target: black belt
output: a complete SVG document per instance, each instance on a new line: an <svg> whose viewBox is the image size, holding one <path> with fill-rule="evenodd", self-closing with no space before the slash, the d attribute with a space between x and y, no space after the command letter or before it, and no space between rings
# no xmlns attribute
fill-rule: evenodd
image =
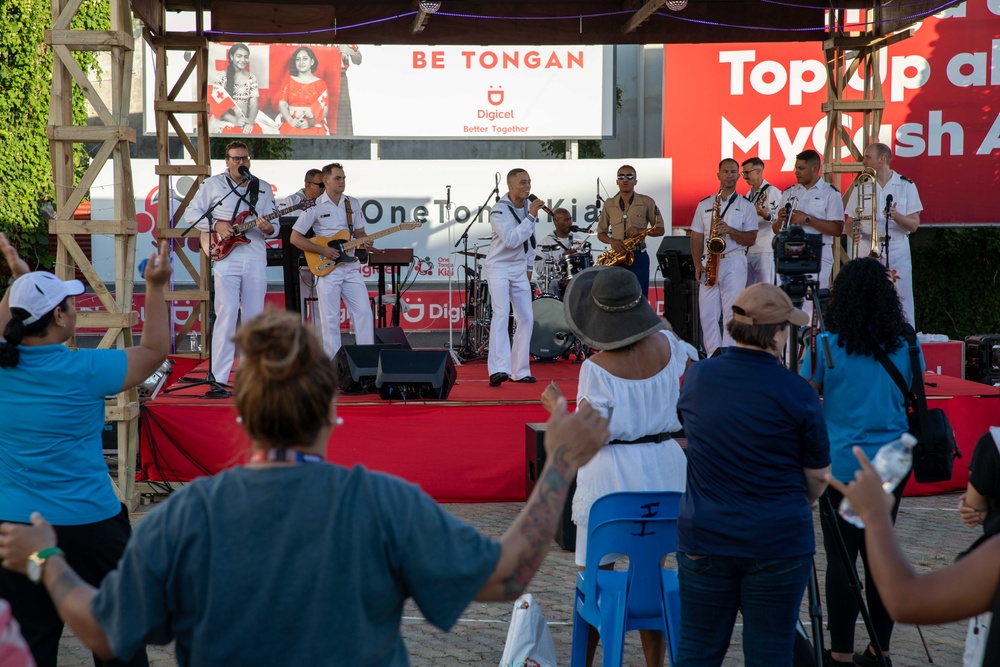
<svg viewBox="0 0 1000 667"><path fill-rule="evenodd" d="M664 432L653 435L648 435L632 440L626 440L616 439L608 442L609 445L626 444L661 443L674 438L684 436L684 431L682 430L671 432Z"/></svg>

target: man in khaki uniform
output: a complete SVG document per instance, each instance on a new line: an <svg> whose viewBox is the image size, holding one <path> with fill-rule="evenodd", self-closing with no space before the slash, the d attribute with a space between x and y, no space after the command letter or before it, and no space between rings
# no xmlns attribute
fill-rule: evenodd
<svg viewBox="0 0 1000 667"><path fill-rule="evenodd" d="M623 254L626 250L623 241L639 235L648 228L652 228L648 236L662 236L664 232L664 222L659 210L652 198L635 192L637 181L635 168L625 164L617 170L618 195L605 201L598 225L598 239ZM633 250L636 259L630 266L623 266L637 276L644 297L648 297L649 275L650 262L645 242L640 242Z"/></svg>

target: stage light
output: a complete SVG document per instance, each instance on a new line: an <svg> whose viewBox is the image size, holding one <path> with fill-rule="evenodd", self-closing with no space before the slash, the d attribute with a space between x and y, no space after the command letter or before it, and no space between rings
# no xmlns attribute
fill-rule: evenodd
<svg viewBox="0 0 1000 667"><path fill-rule="evenodd" d="M682 10L686 8L688 4L688 0L667 0L666 5L669 9L676 12Z"/></svg>
<svg viewBox="0 0 1000 667"><path fill-rule="evenodd" d="M420 0L418 4L421 11L430 14L437 12L440 8L442 2L430 0Z"/></svg>

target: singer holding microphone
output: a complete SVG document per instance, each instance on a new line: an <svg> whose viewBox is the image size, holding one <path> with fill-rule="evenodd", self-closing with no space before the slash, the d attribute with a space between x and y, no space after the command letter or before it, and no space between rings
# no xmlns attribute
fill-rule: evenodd
<svg viewBox="0 0 1000 667"><path fill-rule="evenodd" d="M489 383L491 387L498 387L505 381L533 383L537 380L530 374L529 349L533 325L531 277L537 243L534 235L538 212L544 210L552 215L542 200L531 194L531 180L527 170L516 168L507 173L508 191L490 211L492 239L484 264L493 310L490 332L488 359ZM512 343L508 333L508 316L512 306L516 327Z"/></svg>
<svg viewBox="0 0 1000 667"><path fill-rule="evenodd" d="M874 143L865 150L862 163L876 172L876 211L881 263L889 269L901 301L906 321L915 328L914 305L912 282L912 268L908 236L919 228L922 204L914 182L890 169L892 152L886 144ZM859 190L855 188L850 197L845 212L845 234L852 234L854 221L851 215L858 207ZM871 247L871 226L861 229L861 248Z"/></svg>
<svg viewBox="0 0 1000 667"><path fill-rule="evenodd" d="M256 219L256 226L245 233L249 243L234 245L229 254L213 264L216 317L212 333L212 370L217 383L227 384L234 361L235 351L233 340L238 314L245 323L263 312L267 287L265 239L276 237L278 228L262 217L276 210L271 185L250 173L250 156L247 143L233 140L226 148L226 171L204 180L186 211L185 219L201 231L202 251L209 252L210 232L215 232L222 240L233 236L232 221L241 213L249 210Z"/></svg>

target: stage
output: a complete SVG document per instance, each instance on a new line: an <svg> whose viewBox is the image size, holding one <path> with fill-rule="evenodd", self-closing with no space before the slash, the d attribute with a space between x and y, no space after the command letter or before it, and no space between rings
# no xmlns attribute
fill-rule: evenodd
<svg viewBox="0 0 1000 667"><path fill-rule="evenodd" d="M457 380L446 401L383 401L377 394L343 395L338 398L338 414L345 422L334 431L328 444L328 460L348 467L359 463L416 483L439 502L497 502L525 500L526 464L525 423L546 422L547 414L538 401L542 389L555 379L567 397L575 397L580 364L560 360L531 363L537 384L505 383L498 388L489 387L486 361L470 362L457 367ZM233 399L204 399L205 387L187 387L143 403L140 414L140 462L137 480L155 490L166 490L172 482L184 482L246 462L250 446L237 422ZM924 378L930 408L940 407L948 414L964 457L956 461L952 481L929 485L909 481L905 495L928 495L966 488L969 463L976 442L989 426L1000 424L1000 388L929 373ZM204 377L205 363L192 370L193 377ZM180 364L172 380L192 366Z"/></svg>
<svg viewBox="0 0 1000 667"><path fill-rule="evenodd" d="M360 462L370 469L388 472L418 484L439 502L525 501L525 423L547 421L547 413L539 403L540 392L554 379L568 397L575 397L580 364L562 360L557 362L533 362L532 372L538 380L536 384L505 383L497 388L489 387L486 361L470 362L457 367L457 380L446 401L384 401L376 394L338 396L338 414L345 422L334 431L328 444L328 460L348 467ZM247 461L250 444L237 422L233 399L204 400L205 386L160 395L141 406L139 482L185 482ZM204 378L204 363L190 374Z"/></svg>

